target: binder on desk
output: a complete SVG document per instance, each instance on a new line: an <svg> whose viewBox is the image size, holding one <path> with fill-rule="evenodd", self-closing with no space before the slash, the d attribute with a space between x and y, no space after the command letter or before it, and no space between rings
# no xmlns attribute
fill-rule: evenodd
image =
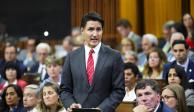
<svg viewBox="0 0 194 112"><path fill-rule="evenodd" d="M73 107L72 112L101 112L101 110L97 108L74 108Z"/></svg>

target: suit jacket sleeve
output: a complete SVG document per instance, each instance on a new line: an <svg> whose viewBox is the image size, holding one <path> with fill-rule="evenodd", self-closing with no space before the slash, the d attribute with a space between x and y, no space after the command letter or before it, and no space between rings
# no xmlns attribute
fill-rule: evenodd
<svg viewBox="0 0 194 112"><path fill-rule="evenodd" d="M67 108L73 103L76 102L73 96L73 85L71 72L70 63L70 56L68 55L65 61L65 63L63 67L63 70L61 78L60 93L60 97L62 102L66 109Z"/></svg>
<svg viewBox="0 0 194 112"><path fill-rule="evenodd" d="M110 95L105 99L104 100L98 107L103 111L101 112L110 112L114 111L117 106L118 106L120 102L121 103L125 94L124 78L123 69L123 62L120 54L118 53L115 57L113 66L112 79L112 91Z"/></svg>
<svg viewBox="0 0 194 112"><path fill-rule="evenodd" d="M164 63L163 69L163 73L162 77L165 81L168 73L166 72L168 72L167 68L169 68L167 66L169 65L165 64Z"/></svg>

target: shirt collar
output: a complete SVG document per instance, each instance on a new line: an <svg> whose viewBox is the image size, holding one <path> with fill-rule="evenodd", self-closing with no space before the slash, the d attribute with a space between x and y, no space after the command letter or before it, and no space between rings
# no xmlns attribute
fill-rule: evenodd
<svg viewBox="0 0 194 112"><path fill-rule="evenodd" d="M95 54L98 54L101 46L101 41L97 46L93 48ZM85 51L88 55L91 48L87 45L85 45Z"/></svg>
<svg viewBox="0 0 194 112"><path fill-rule="evenodd" d="M134 33L131 31L130 31L128 35L128 37L131 37Z"/></svg>
<svg viewBox="0 0 194 112"><path fill-rule="evenodd" d="M189 62L189 58L187 58L186 62L183 64L179 64L181 63L177 62L177 65L179 65L183 67L184 67L185 71L187 71L187 69Z"/></svg>
<svg viewBox="0 0 194 112"><path fill-rule="evenodd" d="M153 112L157 112L158 109L160 105L160 103L159 103Z"/></svg>

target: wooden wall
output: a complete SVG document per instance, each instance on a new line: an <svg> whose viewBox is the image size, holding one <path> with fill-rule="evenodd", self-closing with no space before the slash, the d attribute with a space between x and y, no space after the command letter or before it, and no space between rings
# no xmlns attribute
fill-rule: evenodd
<svg viewBox="0 0 194 112"><path fill-rule="evenodd" d="M71 0L71 13L72 27L80 25L80 21L82 16L86 13L91 11L95 11L101 14L105 21L105 24L103 40L105 43L109 43L113 46L116 44L120 41L120 37L118 35L116 31L116 23L118 19L123 18L124 18L128 19L131 23L133 27L134 32L135 32L141 35L147 33L152 33L159 37L162 36L162 28L163 24L169 20L173 20L178 21L182 18L182 13L186 11L185 6L184 7L185 0ZM191 4L187 6L187 10L189 9L192 15L194 16L194 0L187 0L187 3Z"/></svg>
<svg viewBox="0 0 194 112"><path fill-rule="evenodd" d="M182 13L181 0L144 0L144 23L145 33L152 33L158 36L161 36L162 34L162 27L165 22L169 20L173 20L178 21L180 20L182 16L181 13Z"/></svg>
<svg viewBox="0 0 194 112"><path fill-rule="evenodd" d="M137 33L140 33L138 29L139 29L138 14L138 9L137 4L138 6L138 1L136 0L120 0L120 18L124 18L128 19L131 23L133 28L133 31Z"/></svg>
<svg viewBox="0 0 194 112"><path fill-rule="evenodd" d="M97 12L102 16L105 21L105 24L103 36L103 41L106 43L110 44L111 46L115 46L113 45L117 44L116 31L115 24L116 26L116 21L118 20L119 14L119 5L120 7L118 0L72 0L71 6L72 6L71 16L72 20L72 27L79 26L80 26L80 22L83 15L86 13L93 11Z"/></svg>
<svg viewBox="0 0 194 112"><path fill-rule="evenodd" d="M182 9L181 4L181 0L121 0L120 3L120 17L122 18L126 18L131 22L134 27L133 26L133 30L139 34L150 33L157 34L155 35L160 36L162 33L162 27L165 22L169 20L173 20L178 21L181 17L181 13ZM143 16L143 18L140 18L139 14L137 13L141 13ZM144 28L143 32L139 31L141 28L142 27ZM143 4L143 6L138 5L140 4Z"/></svg>
<svg viewBox="0 0 194 112"><path fill-rule="evenodd" d="M194 18L194 0L190 0L190 12Z"/></svg>

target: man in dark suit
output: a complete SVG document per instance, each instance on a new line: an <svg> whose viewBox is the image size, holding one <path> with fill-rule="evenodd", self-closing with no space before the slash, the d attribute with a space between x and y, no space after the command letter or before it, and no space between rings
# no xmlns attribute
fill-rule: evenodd
<svg viewBox="0 0 194 112"><path fill-rule="evenodd" d="M167 79L168 75L168 72L171 66L175 64L182 66L185 70L187 75L187 78L189 82L193 82L194 80L194 63L193 61L189 59L188 55L189 49L189 47L184 40L175 40L172 45L172 49L174 57L175 57L175 61L174 61L170 63L165 64L163 70L163 79ZM194 84L193 87L194 89Z"/></svg>
<svg viewBox="0 0 194 112"><path fill-rule="evenodd" d="M5 65L7 62L11 62L15 63L18 67L20 71L21 75L23 75L27 70L26 66L21 62L23 61L17 60L17 47L15 45L11 44L11 45L5 47L4 50L4 59L0 60L0 75L1 74L3 74L3 69ZM2 78L1 75L0 76L0 80L2 80L0 82L4 80Z"/></svg>
<svg viewBox="0 0 194 112"><path fill-rule="evenodd" d="M173 112L175 111L171 109L165 104L160 99L160 87L157 82L151 79L146 79L138 81L136 86L135 89L136 97L137 97L136 99L138 104L133 110L133 112Z"/></svg>
<svg viewBox="0 0 194 112"><path fill-rule="evenodd" d="M36 49L37 59L38 57L37 61L33 67L32 65L32 68L30 72L37 74L40 76L40 81L42 82L49 77L48 76L46 69L45 61L49 54L50 54L51 50L51 48L49 44L45 43L41 42L43 43L39 43L36 47Z"/></svg>
<svg viewBox="0 0 194 112"><path fill-rule="evenodd" d="M85 40L85 45L75 51L71 52L66 58L66 60L63 69L60 88L60 96L63 103L66 108L71 111L72 108L98 108L102 110L102 112L114 112L115 109L119 104L122 100L125 94L124 81L123 66L123 62L120 53L108 47L101 42L104 22L99 14L95 13L89 13L84 15L81 22L81 31L82 35Z"/></svg>

